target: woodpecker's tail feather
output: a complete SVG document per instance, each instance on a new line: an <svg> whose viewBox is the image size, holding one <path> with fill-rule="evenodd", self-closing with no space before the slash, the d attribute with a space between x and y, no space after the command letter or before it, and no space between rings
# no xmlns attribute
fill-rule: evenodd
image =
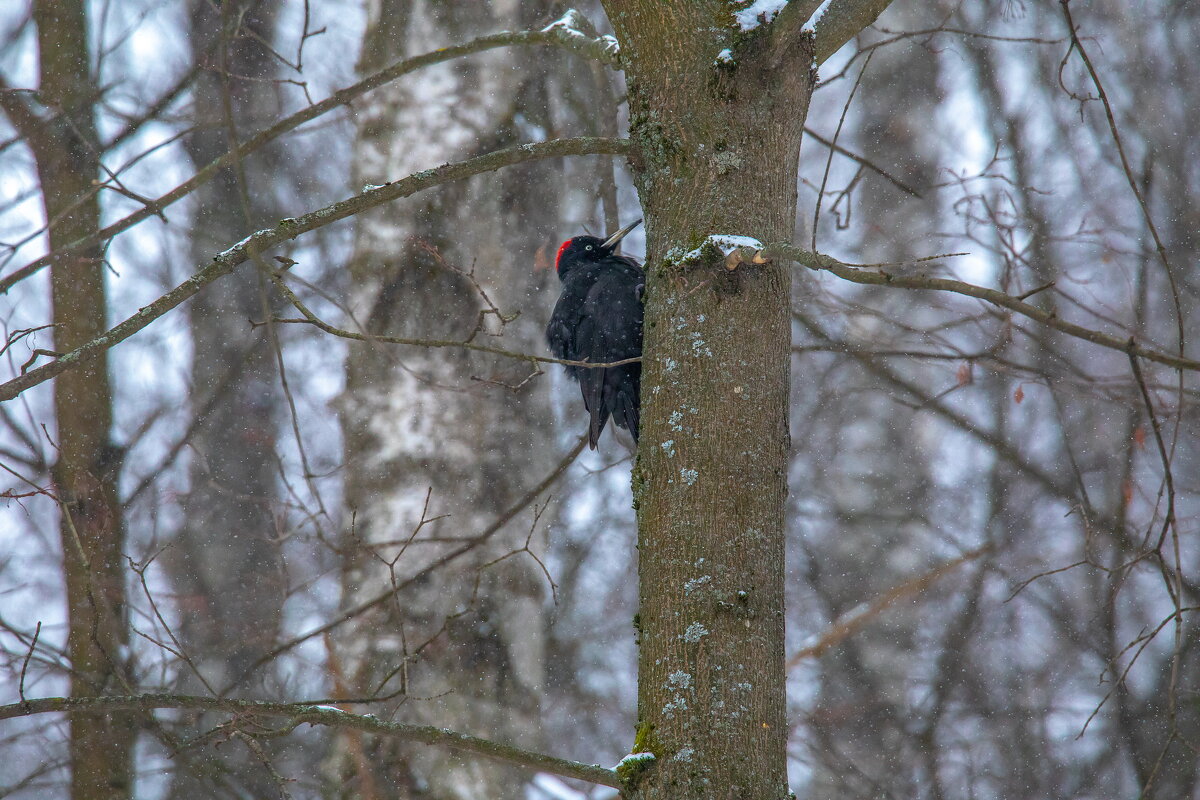
<svg viewBox="0 0 1200 800"><path fill-rule="evenodd" d="M613 411L614 419L619 426L629 430L636 444L638 440L639 424L638 389L637 384L623 386L618 393Z"/></svg>
<svg viewBox="0 0 1200 800"><path fill-rule="evenodd" d="M599 439L609 416L609 411L602 406L599 406L591 411L588 436L590 449L595 450Z"/></svg>

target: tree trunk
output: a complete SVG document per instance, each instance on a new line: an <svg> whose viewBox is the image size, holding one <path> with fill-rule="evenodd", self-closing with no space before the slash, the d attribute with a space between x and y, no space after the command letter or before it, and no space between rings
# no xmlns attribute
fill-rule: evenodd
<svg viewBox="0 0 1200 800"><path fill-rule="evenodd" d="M249 320L263 320L265 288L254 265L250 262L199 294L188 306L193 343L192 386L197 422L191 444L190 486L184 524L164 558L182 609L177 635L201 676L182 670L179 690L193 694L223 692L273 645L280 625L286 586L273 505L277 478L276 441L280 399L275 359L267 326L250 329ZM184 144L197 170L231 148L230 121L244 137L278 114L280 104L272 78L274 61L264 42L271 42L278 3L244 1L216 7L208 0L193 0L189 15L191 57L202 69L192 91L193 131ZM195 215L190 232L191 263L202 263L277 215L272 201L277 191L279 160L271 146L244 162L240 171L230 165L194 193ZM235 779L257 797L272 794L271 778L256 758L235 750L227 755L225 780ZM192 765L179 757L171 795L189 797L212 793L202 758ZM265 674L257 674L235 687L235 694L263 696ZM244 208L239 174L247 179Z"/></svg>
<svg viewBox="0 0 1200 800"><path fill-rule="evenodd" d="M346 504L350 512L346 588L349 606L379 594L463 544L459 538L479 533L554 466L556 450L545 381L531 381L514 390L472 380L474 376L518 386L530 371L526 365L472 355L368 344L351 347L341 408L346 440ZM525 545L533 515L532 508L470 554L345 626L334 658L351 694L400 694L402 720L435 724L536 748L544 665L544 577L528 553L487 564ZM477 264L477 279L505 314L521 310L521 319L504 326L504 346L522 352L544 352L542 330L556 280L549 270L534 272L534 255L557 235L562 181L555 166L547 163L482 175L359 218L352 269L354 314L370 333L466 339L481 320L484 301L464 273ZM379 89L359 112L355 185L381 182L537 137L537 129L552 130L545 77L558 53L511 47L428 69L419 79ZM386 785L402 798L518 797L527 774L430 748L366 742L346 737L340 769L354 777L347 789L364 798ZM540 17L540 4L438 3L415 0L386 0L372 4L361 64L366 73L401 58L498 30L528 28ZM449 518L421 526L428 489L428 516L448 514ZM540 530L530 543L531 552L542 552ZM490 314L486 331L497 331L498 319ZM420 526L412 546L403 543Z"/></svg>
<svg viewBox="0 0 1200 800"><path fill-rule="evenodd" d="M830 624L864 602L911 578L916 567L932 568L941 555L930 548L925 512L936 500L920 441L925 429L917 423L898 423L894 391L871 391L880 384L869 360L837 370L837 378L822 385L815 407L796 402L792 414L799 430L817 420L828 421L796 452L815 472L799 502L828 501L829 526L792 523L790 536L816 557L807 586L819 599L823 623ZM923 656L919 626L931 616L927 606L893 607L865 636L851 638L822 656L813 707L807 722L812 754L809 790L814 798L852 797L865 786L889 785L902 797L919 760L908 707L912 675ZM937 130L928 126L937 98L928 88L938 85L938 61L915 43L880 49L873 57L839 141L923 192L937 181ZM837 230L838 215L826 197L817 238L818 250L833 242L840 246L861 229L871 230L861 246L864 261L904 261L924 256L936 232L938 195L931 191L922 199L913 198L878 176L865 170L850 201L855 225L850 235ZM883 320L908 320L913 298L884 287L844 287L838 294L870 308L884 308ZM941 365L889 363L920 386L939 380ZM838 327L801 296L795 304L806 326L825 332ZM918 30L928 7L906 15L907 5L892 11L892 26ZM823 106L820 126L810 114L809 124L830 136L836 128L842 104ZM797 365L802 374L823 373L820 354L804 354ZM880 342L904 342L904 330L881 323ZM846 162L835 154L832 182ZM816 160L823 171L828 151L819 147ZM885 75L905 75L900 81L870 80ZM900 561L895 553L921 554Z"/></svg>
<svg viewBox="0 0 1200 800"><path fill-rule="evenodd" d="M120 450L109 440L112 415L107 359L102 357L57 377L54 395L58 457L53 478L62 506L61 528L69 620L67 649L71 660L71 694L75 696L128 693L123 554L124 526L116 488L121 465ZM99 229L99 205L93 181L98 175L99 153L92 107L98 89L90 76L85 7L82 0L41 0L34 7L41 67L40 93L54 117L44 122L39 135L31 136L49 227L49 248L54 251ZM132 716L115 713L102 715L70 714L71 796L77 800L113 800L129 797L132 791L131 756L135 735ZM55 348L65 353L101 334L106 328L103 252L97 246L54 261L51 274Z"/></svg>
<svg viewBox="0 0 1200 800"><path fill-rule="evenodd" d="M265 326L252 330L247 322L264 318L264 289L252 263L198 295L189 308L194 341L193 374L200 419L193 441L192 487L186 503L188 521L174 549L171 565L177 587L190 613L183 615L182 639L214 689L221 690L273 644L282 611L283 578L271 504L276 482L275 440L279 397L274 357ZM221 17L206 0L193 4L191 45L194 59L215 64L202 74L193 93L195 129L186 144L196 167L209 163L230 146L220 85L226 80L235 124L252 131L279 105L271 81L270 52L246 33L222 32ZM257 180L247 191L252 219L246 219L235 170L229 167L195 193L197 214L191 234L192 262L201 263L274 215L264 198L272 195L271 172L260 160L246 164L244 174ZM242 23L269 42L276 7L257 3Z"/></svg>
<svg viewBox="0 0 1200 800"><path fill-rule="evenodd" d="M802 129L814 81L812 37L797 26L740 32L727 2L606 2L620 42L629 86L630 133L642 156L633 166L647 222L648 262L641 442L633 481L639 521L641 609L640 613L639 746L656 753L656 766L643 776L644 797L727 797L783 798L787 796L783 594L784 512L789 436L790 273L787 264L744 265L729 273L712 254L699 266L680 257L712 234L740 234L768 241L792 241L795 226L797 165ZM733 60L717 60L728 47Z"/></svg>

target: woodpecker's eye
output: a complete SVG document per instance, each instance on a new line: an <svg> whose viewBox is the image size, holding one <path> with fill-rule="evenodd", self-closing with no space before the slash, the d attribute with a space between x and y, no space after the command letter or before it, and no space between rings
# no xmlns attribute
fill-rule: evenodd
<svg viewBox="0 0 1200 800"><path fill-rule="evenodd" d="M589 251L593 250L593 246L591 245L587 245L585 248L585 250Z"/></svg>

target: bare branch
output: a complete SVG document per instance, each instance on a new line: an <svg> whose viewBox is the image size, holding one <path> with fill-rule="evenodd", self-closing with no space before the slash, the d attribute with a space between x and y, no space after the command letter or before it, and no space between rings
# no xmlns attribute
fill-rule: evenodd
<svg viewBox="0 0 1200 800"><path fill-rule="evenodd" d="M806 126L803 132L819 143L837 153L852 160L882 177L904 192L914 197L921 198L921 194L918 190L906 184L863 156L846 149L843 145L828 139Z"/></svg>
<svg viewBox="0 0 1200 800"><path fill-rule="evenodd" d="M1078 35L1078 31L1070 11L1069 0L1059 0L1062 10L1070 31L1071 49L1078 52L1095 87L1104 109L1107 123L1119 156L1127 182L1139 205L1146 225L1154 241L1156 250L1171 289L1178 339L1178 351L1181 357L1185 349L1185 322L1176 278L1165 247L1146 200L1131 167L1108 95L1092 62Z"/></svg>
<svg viewBox="0 0 1200 800"><path fill-rule="evenodd" d="M1014 312L1073 337L1116 351L1133 355L1178 369L1200 372L1200 361L1173 355L1139 345L1130 338L1111 335L1063 320L1056 315L999 290L983 287L957 280L920 275L896 275L881 268L873 269L844 263L824 254L804 250L786 243L775 243L760 248L746 247L735 249L736 263L763 263L760 259L772 260L786 258L816 271L825 271L854 283L907 289L941 291L973 297Z"/></svg>
<svg viewBox="0 0 1200 800"><path fill-rule="evenodd" d="M12 399L27 389L88 361L136 333L251 257L252 252L262 252L302 234L433 186L536 159L588 154L607 154L624 155L630 152L629 140L588 137L580 137L515 146L463 161L423 171L383 185L371 187L362 193L299 217L281 220L276 226L255 233L214 257L213 261L187 280L110 330L50 363L32 370L0 385L0 401Z"/></svg>
<svg viewBox="0 0 1200 800"><path fill-rule="evenodd" d="M103 712L126 710L149 712L155 709L194 709L244 715L257 715L287 718L293 728L305 724L363 731L381 736L443 746L553 774L617 788L621 786L615 771L605 768L562 759L442 728L385 721L370 715L352 714L331 706L228 699L166 694L147 694L143 695L64 698L60 697L42 698L0 706L0 720L47 713L88 711Z"/></svg>
<svg viewBox="0 0 1200 800"><path fill-rule="evenodd" d="M563 47L590 58L595 57L594 49L605 50L612 47L611 37L600 37L593 42L585 37L566 36L559 29L538 31L502 32L481 37L461 45L443 48L398 62L279 121L249 138L233 151L229 151L201 169L192 177L171 191L149 202L142 208L96 232L53 253L48 253L0 279L0 294L50 264L52 259L111 238L152 216L161 215L165 209L213 178L226 166L254 152L288 132L375 89L418 69L487 50L507 46L546 45ZM4 108L12 114L20 111L13 100ZM604 58L606 63L614 63L615 51ZM0 92L0 101L6 96Z"/></svg>
<svg viewBox="0 0 1200 800"><path fill-rule="evenodd" d="M4 112L10 123L17 131L19 136L28 141L31 147L40 144L44 138L44 123L33 109L28 99L29 91L11 87L0 77L0 111Z"/></svg>
<svg viewBox="0 0 1200 800"><path fill-rule="evenodd" d="M990 550L991 545L969 551L958 557L935 567L885 592L866 605L859 606L835 620L815 641L796 652L787 662L787 668L790 670L806 659L819 657L851 636L882 614L891 606L900 600L922 593L942 577Z"/></svg>
<svg viewBox="0 0 1200 800"><path fill-rule="evenodd" d="M579 438L554 469L495 519L486 529L468 539L463 545L424 567L400 583L382 593L338 614L330 621L282 643L253 663L228 685L223 693L232 691L257 670L280 656L312 638L325 635L350 620L392 599L396 594L411 585L425 579L442 567L469 553L500 531L563 475L583 450L588 438L585 434Z"/></svg>

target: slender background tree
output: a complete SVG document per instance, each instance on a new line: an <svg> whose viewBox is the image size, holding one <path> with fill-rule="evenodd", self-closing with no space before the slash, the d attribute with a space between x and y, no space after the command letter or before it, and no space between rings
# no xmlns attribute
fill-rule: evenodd
<svg viewBox="0 0 1200 800"><path fill-rule="evenodd" d="M131 691L124 567L125 526L116 491L123 451L111 438L112 394L105 356L56 381L52 414L54 455L48 471L58 510L67 612L65 652L70 668L71 695L89 697ZM99 85L93 73L84 2L36 2L32 9L38 64L37 106L30 94L8 90L0 94L8 121L33 152L51 253L96 233L100 224L100 205L95 184L99 177L99 148L93 104ZM69 716L69 756L72 764L70 792L73 797L125 798L132 789L134 719L128 714L77 713ZM107 323L103 251L98 242L55 257L50 266L52 348L46 354L66 353L102 334Z"/></svg>

